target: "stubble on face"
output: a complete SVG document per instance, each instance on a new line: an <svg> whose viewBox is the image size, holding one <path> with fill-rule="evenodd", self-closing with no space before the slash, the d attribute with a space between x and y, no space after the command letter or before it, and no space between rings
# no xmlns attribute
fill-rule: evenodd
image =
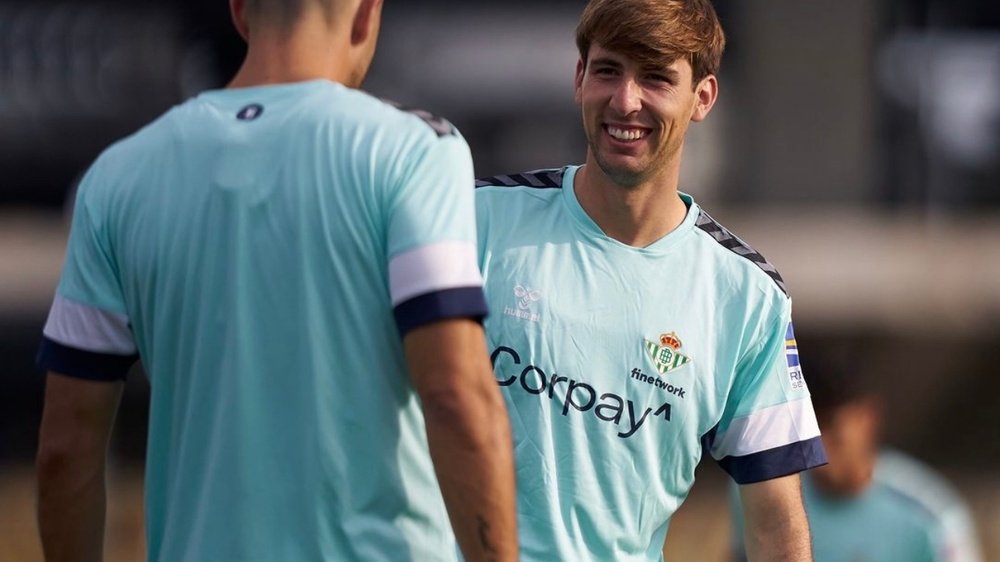
<svg viewBox="0 0 1000 562"><path fill-rule="evenodd" d="M588 145L588 161L595 163L609 180L626 189L636 188L657 177L672 166L678 166L684 137L697 100L691 83L690 68L685 61L676 61L658 68L641 66L624 56L593 45L587 65L578 79L578 93ZM630 147L618 144L607 129L614 125L634 127L644 130L643 138ZM629 88L636 93L622 95L622 88Z"/></svg>

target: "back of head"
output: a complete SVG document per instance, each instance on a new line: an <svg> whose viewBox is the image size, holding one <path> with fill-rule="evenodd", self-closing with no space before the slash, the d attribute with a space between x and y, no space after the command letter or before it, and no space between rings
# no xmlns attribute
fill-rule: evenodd
<svg viewBox="0 0 1000 562"><path fill-rule="evenodd" d="M811 350L803 356L803 370L820 426L829 464L813 471L817 486L828 495L844 497L857 495L865 490L871 481L879 448L881 420L881 403L873 375L861 367L865 363L852 348L836 346Z"/></svg>
<svg viewBox="0 0 1000 562"><path fill-rule="evenodd" d="M860 370L857 353L844 346L834 344L830 347L810 349L803 359L804 375L809 388L814 408L821 425L831 420L837 411L848 405L872 398L876 395L875 386L865 373Z"/></svg>
<svg viewBox="0 0 1000 562"><path fill-rule="evenodd" d="M242 87L271 83L298 82L317 79L328 79L354 88L360 87L374 56L380 27L382 0L230 0L233 23L248 45L247 55L243 65L229 87Z"/></svg>
<svg viewBox="0 0 1000 562"><path fill-rule="evenodd" d="M585 8L577 29L576 41L582 59L586 61L590 46L596 42L609 50L623 54L644 65L663 66L683 57L691 64L695 84L708 75L717 74L725 42L724 33L710 0L591 0Z"/></svg>

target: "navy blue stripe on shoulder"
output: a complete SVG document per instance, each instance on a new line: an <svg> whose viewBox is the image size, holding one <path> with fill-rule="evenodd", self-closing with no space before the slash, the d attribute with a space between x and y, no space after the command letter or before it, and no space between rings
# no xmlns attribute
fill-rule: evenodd
<svg viewBox="0 0 1000 562"><path fill-rule="evenodd" d="M400 334L404 337L411 329L439 320L467 317L480 321L487 315L488 309L482 287L475 287L461 287L436 291L417 296L402 302L394 307L394 314Z"/></svg>
<svg viewBox="0 0 1000 562"><path fill-rule="evenodd" d="M762 255L729 231L704 211L700 211L696 226L710 235L721 245L738 255L754 263L772 279L783 293L787 296L788 294L784 281L777 269L770 263Z"/></svg>
<svg viewBox="0 0 1000 562"><path fill-rule="evenodd" d="M138 354L122 355L92 352L66 346L44 336L36 358L36 364L38 368L81 379L112 382L125 379L130 368L139 358Z"/></svg>
<svg viewBox="0 0 1000 562"><path fill-rule="evenodd" d="M549 169L542 169L513 174L493 176L482 178L476 180L476 187L496 186L505 187L559 188L561 189L565 168L551 168Z"/></svg>
<svg viewBox="0 0 1000 562"><path fill-rule="evenodd" d="M739 484L749 484L792 474L827 464L827 457L819 436L806 440L743 456L727 456L717 462Z"/></svg>
<svg viewBox="0 0 1000 562"><path fill-rule="evenodd" d="M442 137L456 134L457 130L449 121L442 117L433 114L423 109L409 107L391 100L382 99L382 101L395 108L403 112L412 114L418 117L432 129L436 133L438 137Z"/></svg>

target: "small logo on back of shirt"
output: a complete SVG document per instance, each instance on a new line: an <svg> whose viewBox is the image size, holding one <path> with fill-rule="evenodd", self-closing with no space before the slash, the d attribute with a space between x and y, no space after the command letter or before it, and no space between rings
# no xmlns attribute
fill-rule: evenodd
<svg viewBox="0 0 1000 562"><path fill-rule="evenodd" d="M509 307L504 307L504 314L513 317L534 322L540 321L540 314L531 310L532 304L538 301L542 298L541 292L518 284L514 289L513 293L517 300L517 308Z"/></svg>
<svg viewBox="0 0 1000 562"><path fill-rule="evenodd" d="M657 344L646 339L643 340L643 345L648 354L653 362L655 368L661 374L666 374L671 371L675 370L691 362L691 358L679 352L682 345L681 341L675 332L661 334Z"/></svg>
<svg viewBox="0 0 1000 562"><path fill-rule="evenodd" d="M251 121L256 119L263 113L264 109L262 105L255 103L246 106L239 110L236 115L237 119L245 121Z"/></svg>

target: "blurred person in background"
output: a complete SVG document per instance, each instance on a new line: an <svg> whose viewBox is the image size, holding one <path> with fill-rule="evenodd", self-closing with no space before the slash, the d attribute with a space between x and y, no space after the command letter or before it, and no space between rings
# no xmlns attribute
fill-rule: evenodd
<svg viewBox="0 0 1000 562"><path fill-rule="evenodd" d="M815 559L819 562L979 562L981 558L972 519L964 502L943 477L918 460L882 445L880 435L884 413L883 402L872 381L850 359L858 360L855 353L834 350L823 353L810 353L806 377L811 391L829 464L805 474L802 479L804 500L812 532ZM735 560L746 560L738 496L732 494L733 551Z"/></svg>
<svg viewBox="0 0 1000 562"><path fill-rule="evenodd" d="M358 90L375 52L382 0L230 0L233 22L248 44L246 59L227 89L203 92L100 155L80 184L62 277L44 331L38 363L48 371L37 461L39 526L46 560L101 561L105 518L105 470L108 441L127 370L140 356L152 384L145 485L148 560L384 560L456 560L456 538L467 560L515 560L517 551L511 442L504 404L490 372L480 321L487 311L476 261L472 162L466 142L450 124L421 112L406 112Z"/></svg>
<svg viewBox="0 0 1000 562"><path fill-rule="evenodd" d="M707 118L719 90L716 75L724 45L723 30L708 0L592 0L585 8L577 30L576 102L580 105L588 146L584 164L478 180L477 203L481 261L487 298L494 313L485 323L495 374L507 400L515 442L521 548L524 561L659 561L670 519L688 493L704 449L739 483L746 513L751 557L756 560L810 560L809 530L801 499L798 472L825 463L816 420L799 366L791 319L791 301L773 265L704 212L678 185L685 134L689 124Z"/></svg>

